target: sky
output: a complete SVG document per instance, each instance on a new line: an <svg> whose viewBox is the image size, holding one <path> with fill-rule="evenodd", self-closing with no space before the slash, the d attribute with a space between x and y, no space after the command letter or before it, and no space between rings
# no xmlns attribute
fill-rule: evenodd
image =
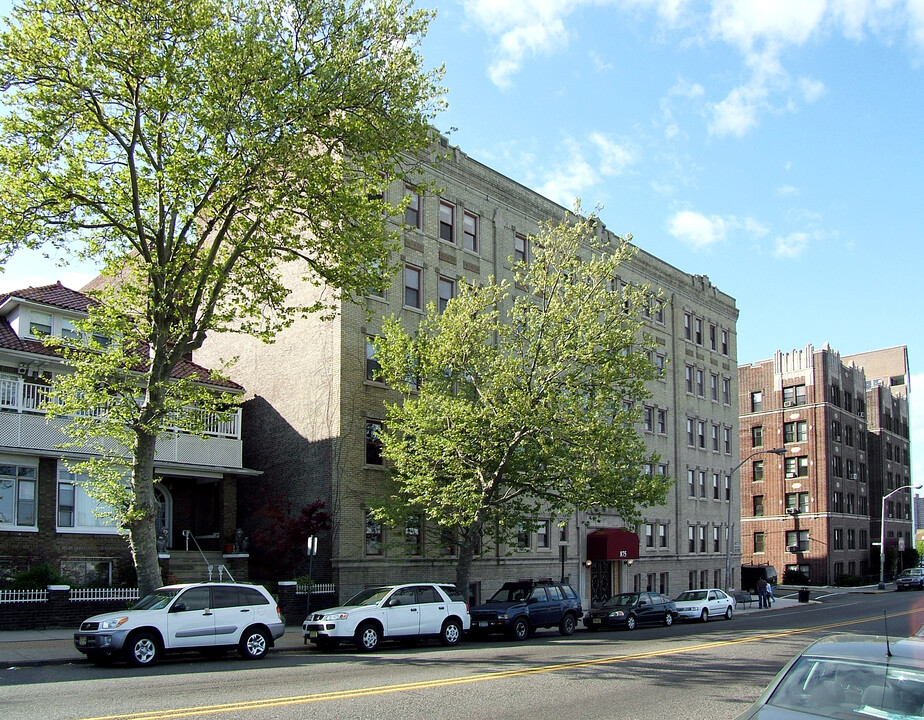
<svg viewBox="0 0 924 720"><path fill-rule="evenodd" d="M914 387L924 387L924 324L913 319L921 304L924 206L924 0L442 0L421 48L427 66L445 65L448 108L434 122L467 155L569 208L579 197L585 210L599 206L601 219L614 233L632 234L635 245L686 272L707 275L719 289L737 299L739 364L770 358L774 352L829 345L844 355L907 344L910 362L913 479L924 483L924 396L915 404ZM63 268L34 255L14 258L0 277L0 291L51 282L80 287L93 268ZM0 0L0 16L8 13L11 0Z"/></svg>

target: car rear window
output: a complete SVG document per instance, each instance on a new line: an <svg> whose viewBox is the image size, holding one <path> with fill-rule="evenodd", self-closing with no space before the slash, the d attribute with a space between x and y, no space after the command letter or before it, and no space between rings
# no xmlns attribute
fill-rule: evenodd
<svg viewBox="0 0 924 720"><path fill-rule="evenodd" d="M566 597L570 599L577 599L578 597L576 593L570 585L562 585L562 588Z"/></svg>
<svg viewBox="0 0 924 720"><path fill-rule="evenodd" d="M454 585L440 585L440 587L452 601L457 602L464 602L464 598Z"/></svg>

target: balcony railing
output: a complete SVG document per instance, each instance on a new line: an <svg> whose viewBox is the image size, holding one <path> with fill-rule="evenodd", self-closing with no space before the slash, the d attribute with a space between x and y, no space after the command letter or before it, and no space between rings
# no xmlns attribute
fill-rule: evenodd
<svg viewBox="0 0 924 720"><path fill-rule="evenodd" d="M29 382L22 378L0 377L0 411L36 414L44 414L43 405L47 401L50 390L48 385ZM240 439L240 409L229 418L210 411L194 410L189 411L198 415L198 425L197 432L207 436ZM166 430L183 433L189 430L171 424ZM89 411L85 415L95 415L99 412Z"/></svg>

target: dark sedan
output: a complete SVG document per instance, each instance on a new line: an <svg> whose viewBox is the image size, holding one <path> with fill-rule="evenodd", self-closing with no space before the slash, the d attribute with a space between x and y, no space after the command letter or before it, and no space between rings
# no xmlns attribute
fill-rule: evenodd
<svg viewBox="0 0 924 720"><path fill-rule="evenodd" d="M678 617L675 603L669 597L656 593L644 592L642 593L622 593L611 597L600 606L589 610L583 619L584 625L591 631L621 627L631 630L642 624L661 624L670 627Z"/></svg>

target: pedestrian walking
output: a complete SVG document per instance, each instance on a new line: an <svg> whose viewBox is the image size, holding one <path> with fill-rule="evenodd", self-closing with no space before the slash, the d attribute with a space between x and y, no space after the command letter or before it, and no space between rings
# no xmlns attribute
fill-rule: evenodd
<svg viewBox="0 0 924 720"><path fill-rule="evenodd" d="M765 578L761 577L757 583L757 590L759 605L761 609L769 607L768 596L768 584Z"/></svg>
<svg viewBox="0 0 924 720"><path fill-rule="evenodd" d="M768 608L775 602L774 592L773 587L774 587L772 583L768 582L766 587L767 592Z"/></svg>

